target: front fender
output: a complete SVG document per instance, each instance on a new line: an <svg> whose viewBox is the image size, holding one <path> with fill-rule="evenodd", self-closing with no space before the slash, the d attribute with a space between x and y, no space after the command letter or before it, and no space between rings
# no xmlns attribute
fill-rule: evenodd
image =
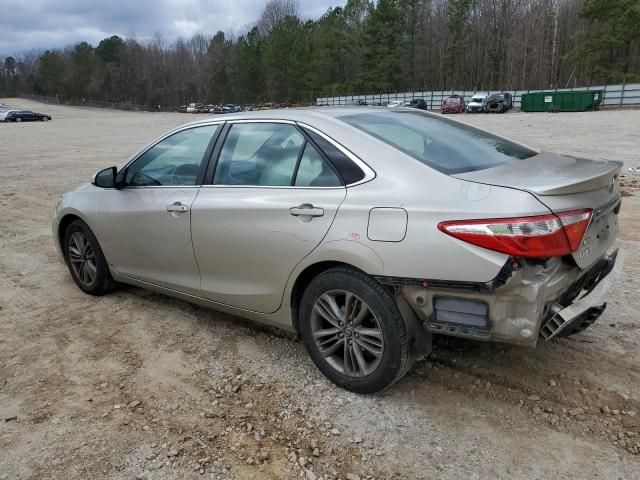
<svg viewBox="0 0 640 480"><path fill-rule="evenodd" d="M52 222L52 234L55 246L60 257L64 262L61 240L61 228L66 225L70 217L78 218L85 222L100 241L99 211L102 194L102 189L88 184L78 189L64 194L59 200L55 208L54 215Z"/></svg>

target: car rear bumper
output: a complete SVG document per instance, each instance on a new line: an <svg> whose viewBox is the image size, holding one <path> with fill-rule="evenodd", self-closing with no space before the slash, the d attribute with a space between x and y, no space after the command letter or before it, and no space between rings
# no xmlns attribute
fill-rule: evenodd
<svg viewBox="0 0 640 480"><path fill-rule="evenodd" d="M583 330L592 324L604 311L607 305L603 298L614 281L619 277L624 263L623 252L616 250L612 254L601 258L597 264L588 272L591 277L583 290L584 292L579 299L575 300L569 305L563 308L559 306L553 309L556 313L543 324L539 335L548 341L552 338L565 336Z"/></svg>
<svg viewBox="0 0 640 480"><path fill-rule="evenodd" d="M616 251L611 254L605 255L588 270L582 270L559 258L554 258L542 263L523 262L514 268L507 264L501 273L505 278L482 284L465 284L461 282L439 282L426 280L418 282L405 281L395 285L429 332L487 341L494 341L532 347L536 345L539 338L548 339L581 330L595 321L607 305L602 305L602 298L622 269L623 254Z"/></svg>

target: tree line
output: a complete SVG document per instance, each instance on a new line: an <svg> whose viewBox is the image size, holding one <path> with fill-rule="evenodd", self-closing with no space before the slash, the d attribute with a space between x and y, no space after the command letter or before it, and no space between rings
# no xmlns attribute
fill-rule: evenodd
<svg viewBox="0 0 640 480"><path fill-rule="evenodd" d="M60 97L64 101L96 100L168 107L195 101L222 103L300 102L312 103L317 96L420 90L504 90L549 88L637 81L640 77L640 0L348 0L344 6L331 8L318 20L306 20L300 17L297 0L270 0L253 26L241 35L231 36L220 31L211 36L200 33L170 42L158 34L147 40L110 36L94 46L84 41L60 50L30 51L0 59L0 94L30 93Z"/></svg>

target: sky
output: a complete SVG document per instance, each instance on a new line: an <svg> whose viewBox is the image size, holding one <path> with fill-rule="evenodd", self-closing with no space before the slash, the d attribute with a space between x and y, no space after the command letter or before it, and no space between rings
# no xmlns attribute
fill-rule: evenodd
<svg viewBox="0 0 640 480"><path fill-rule="evenodd" d="M0 0L0 56L16 55L31 49L63 48L84 40L96 46L101 39L114 35L141 39L150 38L157 32L170 41L180 37L188 38L196 33L213 34L221 29L226 33L242 33L257 20L268 0L45 0ZM300 13L303 18L319 18L329 7L345 4L345 0L299 0Z"/></svg>

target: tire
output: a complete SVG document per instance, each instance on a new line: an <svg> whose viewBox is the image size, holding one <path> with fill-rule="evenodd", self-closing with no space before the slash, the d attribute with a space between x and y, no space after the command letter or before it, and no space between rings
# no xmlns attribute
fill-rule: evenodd
<svg viewBox="0 0 640 480"><path fill-rule="evenodd" d="M408 334L402 317L391 295L377 282L362 272L349 268L339 267L325 271L313 279L304 292L299 309L299 328L306 349L319 370L336 385L356 393L368 394L377 392L393 384L405 375L413 364L413 357L410 352Z"/></svg>
<svg viewBox="0 0 640 480"><path fill-rule="evenodd" d="M99 296L109 292L113 289L115 283L111 276L106 259L95 236L85 222L81 220L74 220L67 228L64 233L63 244L64 257L72 277L80 289L88 294Z"/></svg>
<svg viewBox="0 0 640 480"><path fill-rule="evenodd" d="M46 122L50 119L49 118L45 116L40 119L44 122Z"/></svg>
<svg viewBox="0 0 640 480"><path fill-rule="evenodd" d="M19 117L18 116L15 120L16 123L20 123L22 122L22 118Z"/></svg>

